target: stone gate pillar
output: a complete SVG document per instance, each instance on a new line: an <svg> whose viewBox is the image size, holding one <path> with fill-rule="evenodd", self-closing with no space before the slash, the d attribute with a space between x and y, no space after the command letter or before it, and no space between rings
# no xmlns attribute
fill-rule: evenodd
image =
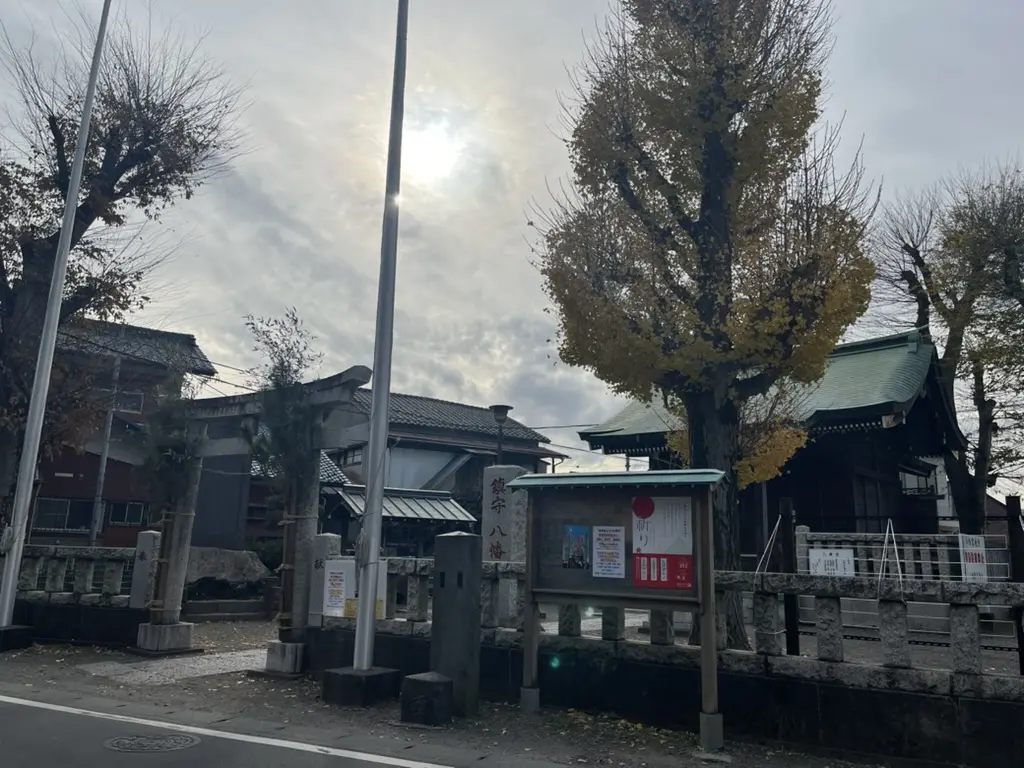
<svg viewBox="0 0 1024 768"><path fill-rule="evenodd" d="M526 558L526 517L528 497L524 490L514 491L507 487L508 483L527 472L523 467L510 465L488 467L484 471L481 527L482 561L523 562ZM504 580L499 583L499 626L516 627L516 607L517 588L514 582Z"/></svg>

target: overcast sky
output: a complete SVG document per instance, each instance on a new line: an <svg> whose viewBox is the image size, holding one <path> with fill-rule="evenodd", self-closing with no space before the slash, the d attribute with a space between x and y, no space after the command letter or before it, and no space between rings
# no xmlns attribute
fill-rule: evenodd
<svg viewBox="0 0 1024 768"><path fill-rule="evenodd" d="M500 401L515 405L513 416L532 426L593 423L611 416L620 405L592 376L555 364L554 324L529 257L526 209L564 176L568 165L559 137L559 95L568 85L566 69L580 59L583 43L608 8L608 0L412 0L393 384L395 390L482 405ZM293 304L320 338L327 356L326 373L355 364L371 365L396 2L385 0L176 0L155 13L156 24L172 23L189 34L207 34L205 45L237 83L248 83L249 107L240 119L247 152L226 175L168 215L162 227L181 244L178 255L159 277L163 290L135 322L194 334L214 362L244 368L254 363L242 316L276 314ZM1024 8L1020 3L959 0L843 0L837 3L836 43L829 73L828 120L844 119L845 146L851 152L862 139L869 176L884 181L886 193L929 185L952 169L1017 154L1024 103L1018 96L1024 49L1019 44ZM0 16L12 36L26 38L34 25L41 45L54 45L74 5L54 0L0 0ZM547 430L555 443L577 445L574 430ZM114 0L114 8L140 14L146 5L135 0ZM98 17L101 0L81 0L85 10ZM570 464L592 465L591 457L579 452ZM240 375L222 367L223 379L240 381Z"/></svg>

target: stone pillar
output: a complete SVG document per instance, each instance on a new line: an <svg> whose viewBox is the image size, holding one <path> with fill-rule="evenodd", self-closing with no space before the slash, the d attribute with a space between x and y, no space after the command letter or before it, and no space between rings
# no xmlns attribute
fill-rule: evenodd
<svg viewBox="0 0 1024 768"><path fill-rule="evenodd" d="M981 674L981 652L980 641L981 637L978 607L972 604L966 605L954 605L950 605L950 627L952 654L952 669L953 673L974 674Z"/></svg>
<svg viewBox="0 0 1024 768"><path fill-rule="evenodd" d="M416 573L409 573L407 580L407 595L406 618L407 622L424 622L428 620L429 614L429 596L430 581L429 577L419 573L419 561L417 561ZM435 554L435 571L436 569L436 552Z"/></svg>
<svg viewBox="0 0 1024 768"><path fill-rule="evenodd" d="M500 581L492 564L488 564L481 583L481 626L486 629L492 629L499 626L499 609Z"/></svg>
<svg viewBox="0 0 1024 768"><path fill-rule="evenodd" d="M880 638L883 647L884 659L884 666L895 668L911 668L911 662L907 618L907 606L904 602L897 600L878 600L878 607Z"/></svg>
<svg viewBox="0 0 1024 768"><path fill-rule="evenodd" d="M809 527L804 525L800 525L795 527L795 553L797 564L797 573L804 574L809 572L809 556L808 535L810 531Z"/></svg>
<svg viewBox="0 0 1024 768"><path fill-rule="evenodd" d="M675 637L672 611L656 610L650 610L650 645L675 645Z"/></svg>
<svg viewBox="0 0 1024 768"><path fill-rule="evenodd" d="M327 560L341 556L341 536L334 534L319 534L314 537L312 557L312 571L310 583L310 595L308 609L307 626L319 628L323 626L323 610L325 583L324 574L324 564Z"/></svg>
<svg viewBox="0 0 1024 768"><path fill-rule="evenodd" d="M626 640L625 614L624 608L605 607L601 609L601 636L603 640L618 641Z"/></svg>
<svg viewBox="0 0 1024 768"><path fill-rule="evenodd" d="M314 542L318 534L320 491L320 451L314 451L306 470L307 485L301 491L294 524L295 546L294 578L292 584L292 618L291 633L294 640L304 639L305 631L309 618L311 595L311 580L315 556L314 551Z"/></svg>
<svg viewBox="0 0 1024 768"><path fill-rule="evenodd" d="M843 630L840 597L815 597L816 627L817 655L819 660L825 661L840 662L844 661Z"/></svg>
<svg viewBox="0 0 1024 768"><path fill-rule="evenodd" d="M776 594L762 593L755 592L753 596L753 607L755 634L755 649L757 653L772 656L782 655L782 648L780 640L780 633L779 601Z"/></svg>
<svg viewBox="0 0 1024 768"><path fill-rule="evenodd" d="M159 540L159 552L162 562L158 563L153 598L150 606L152 621L138 625L137 646L141 652L153 655L167 655L191 652L193 624L179 621L189 561L191 538L203 462L201 455L187 459L187 479L186 492L164 518L164 528ZM192 425L189 436L200 441L205 437L206 425Z"/></svg>
<svg viewBox="0 0 1024 768"><path fill-rule="evenodd" d="M436 537L433 582L433 611L431 633L431 669L452 681L453 701L453 714L460 716L471 716L477 714L479 702L481 599L482 562L479 556L481 536L456 531Z"/></svg>
<svg viewBox="0 0 1024 768"><path fill-rule="evenodd" d="M582 633L581 628L582 619L580 606L577 604L559 606L558 619L558 632L559 636L568 637L580 637Z"/></svg>
<svg viewBox="0 0 1024 768"><path fill-rule="evenodd" d="M147 609L153 596L158 554L160 549L161 533L157 531L143 531L138 534L133 568L129 606L133 609Z"/></svg>
<svg viewBox="0 0 1024 768"><path fill-rule="evenodd" d="M166 576L161 594L157 595L162 604L162 611L158 612L154 619L154 623L167 625L179 623L190 552L191 537L195 514L195 509L202 469L202 458L189 459L187 492L183 498L179 499L172 512L173 518L169 540L165 542L167 534L161 535L161 544L166 555Z"/></svg>
<svg viewBox="0 0 1024 768"><path fill-rule="evenodd" d="M523 562L526 558L526 516L528 497L524 490L513 491L507 487L508 483L527 472L523 467L505 465L488 467L484 469L482 497L481 539L482 561ZM502 580L499 585L499 625L514 628L517 624L515 612L515 588L511 581Z"/></svg>

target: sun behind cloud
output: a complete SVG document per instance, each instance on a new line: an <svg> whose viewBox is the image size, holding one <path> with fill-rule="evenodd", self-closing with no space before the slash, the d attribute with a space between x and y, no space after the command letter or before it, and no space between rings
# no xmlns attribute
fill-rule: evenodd
<svg viewBox="0 0 1024 768"><path fill-rule="evenodd" d="M402 177L417 185L429 186L445 180L452 174L462 158L467 143L445 122L432 122L425 125L409 126L405 129L402 145Z"/></svg>

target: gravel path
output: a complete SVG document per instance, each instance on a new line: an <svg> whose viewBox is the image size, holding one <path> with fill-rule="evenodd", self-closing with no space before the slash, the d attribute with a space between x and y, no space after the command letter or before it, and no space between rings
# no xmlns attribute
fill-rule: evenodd
<svg viewBox="0 0 1024 768"><path fill-rule="evenodd" d="M704 764L694 756L694 734L645 727L612 717L549 709L538 715L525 715L515 706L486 703L474 720L461 720L449 729L413 729L399 725L397 703L369 710L332 708L319 700L319 685L309 680L287 682L255 678L240 670L199 677L184 675L174 681L167 679L167 660L147 660L117 652L81 647L37 646L28 650L0 655L0 679L7 690L23 690L25 695L49 689L165 708L165 718L172 721L179 712L212 712L229 719L234 717L328 729L355 729L398 746L425 742L525 759L538 756L567 765L619 766L623 768L692 768ZM203 658L219 663L262 648L276 633L272 623L244 623L197 624L197 643L208 650ZM733 742L727 746L733 765L754 768L839 768L850 764L806 755L775 747ZM127 667L132 674L116 674Z"/></svg>

